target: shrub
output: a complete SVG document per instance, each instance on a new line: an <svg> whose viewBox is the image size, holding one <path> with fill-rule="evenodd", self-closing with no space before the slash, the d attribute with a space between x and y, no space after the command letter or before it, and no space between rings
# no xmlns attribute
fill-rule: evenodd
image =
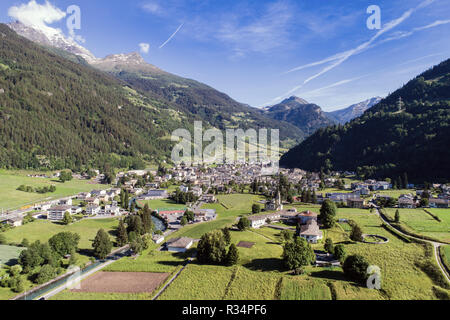
<svg viewBox="0 0 450 320"><path fill-rule="evenodd" d="M344 272L347 277L361 284L364 284L368 278L367 271L369 264L365 258L359 255L353 255L346 258L343 267Z"/></svg>

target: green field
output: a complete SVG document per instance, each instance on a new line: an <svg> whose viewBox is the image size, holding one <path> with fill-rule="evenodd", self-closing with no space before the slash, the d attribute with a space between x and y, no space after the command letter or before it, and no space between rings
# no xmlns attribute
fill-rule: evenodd
<svg viewBox="0 0 450 320"><path fill-rule="evenodd" d="M281 290L280 300L331 300L332 298L330 289L327 285L325 281L313 279L294 277L284 277L283 280Z"/></svg>
<svg viewBox="0 0 450 320"><path fill-rule="evenodd" d="M450 271L450 245L448 245L441 247L440 250L441 257L448 271L449 269Z"/></svg>
<svg viewBox="0 0 450 320"><path fill-rule="evenodd" d="M14 264L15 260L19 258L20 253L25 249L23 248L12 246L0 245L0 269L3 264L9 265Z"/></svg>
<svg viewBox="0 0 450 320"><path fill-rule="evenodd" d="M422 209L399 209L401 222L418 233L443 241L450 242L450 209L426 209L440 218L441 222L438 221ZM394 217L396 209L386 209L389 216Z"/></svg>
<svg viewBox="0 0 450 320"><path fill-rule="evenodd" d="M203 266L192 264L187 266L185 270L181 274L164 292L159 298L159 300L222 300L225 296L228 285L230 282L235 268L231 268L220 266Z"/></svg>
<svg viewBox="0 0 450 320"><path fill-rule="evenodd" d="M75 195L81 192L85 192L97 189L106 189L110 186L104 185L90 184L89 181L83 180L74 180L63 183L59 183L56 179L35 178L27 177L27 174L31 174L33 172L14 171L0 170L0 209L7 210L17 209L21 207L38 203L44 201ZM21 185L36 187L39 187L55 185L57 190L53 193L42 194L34 193L29 193L16 190Z"/></svg>
<svg viewBox="0 0 450 320"><path fill-rule="evenodd" d="M391 241L388 244L378 245L358 243L349 243L345 245L348 254L359 254L367 258L370 264L376 265L380 267L382 272L382 286L384 298L395 299L421 300L436 299L432 289L435 284L424 269L423 265L429 265L437 268L434 257L427 251L424 245L413 243L406 243L396 237L396 236L382 228L380 219L375 213L371 214L368 210L350 209L339 209L337 217L355 220L362 228L364 233L380 235L386 237ZM335 244L340 241L335 239Z"/></svg>
<svg viewBox="0 0 450 320"><path fill-rule="evenodd" d="M157 245L153 245L152 247L145 251L137 258L127 257L121 259L105 268L104 271L125 272L146 272L167 273L171 273L183 265L190 253L183 254L157 250Z"/></svg>
<svg viewBox="0 0 450 320"><path fill-rule="evenodd" d="M412 189L404 189L396 190L390 189L392 190L384 190L373 192L379 195L388 196L395 198L399 198L402 194L411 194L415 195L416 193L416 191Z"/></svg>
<svg viewBox="0 0 450 320"><path fill-rule="evenodd" d="M113 230L115 230L118 224L118 219L86 219L67 226L58 224L45 220L40 220L18 227L14 228L3 233L10 244L20 244L24 238L27 238L31 243L38 240L44 243L46 242L54 235L61 232L74 232L80 235L79 249L83 251L80 259L80 263L86 262L90 259L86 255L92 248L92 242L99 229L103 229L111 234ZM113 240L112 235L111 238Z"/></svg>
<svg viewBox="0 0 450 320"><path fill-rule="evenodd" d="M143 206L148 203L149 208L153 210L162 209L186 209L186 205L180 204L178 204L173 201L169 199L160 199L156 200L138 201L139 204Z"/></svg>

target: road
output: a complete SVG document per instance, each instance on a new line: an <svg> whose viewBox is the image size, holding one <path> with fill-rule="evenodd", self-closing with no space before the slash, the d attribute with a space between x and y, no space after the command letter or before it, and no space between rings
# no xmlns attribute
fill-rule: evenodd
<svg viewBox="0 0 450 320"><path fill-rule="evenodd" d="M158 293L151 299L153 300L157 300L162 294L178 277L187 266L189 263L193 261L193 258L190 258L180 270L166 283L162 289L158 291Z"/></svg>
<svg viewBox="0 0 450 320"><path fill-rule="evenodd" d="M448 244L432 241L419 238L406 234L402 232L389 223L390 222L385 219L384 215L379 212L379 208L375 207L377 213L381 220L392 228L394 228L397 232L406 237L409 238L432 244L434 249L434 253L435 259L441 271L449 283L450 283L450 278L444 266L439 253L439 248L442 246L448 245Z"/></svg>

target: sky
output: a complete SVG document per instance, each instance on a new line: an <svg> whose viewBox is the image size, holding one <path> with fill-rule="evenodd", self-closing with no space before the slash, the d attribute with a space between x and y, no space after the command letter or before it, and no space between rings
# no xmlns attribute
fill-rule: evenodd
<svg viewBox="0 0 450 320"><path fill-rule="evenodd" d="M355 0L351 1L333 0L252 0L111 0L107 1L77 0L1 0L0 5L0 22L9 22L18 20L50 32L57 30L76 40L98 57L119 53L140 52L146 61L166 71L205 83L229 95L238 101L256 107L272 105L294 95L319 105L326 111L333 111L376 96L385 97L422 72L450 57L450 0ZM73 18L73 4L80 9L79 26ZM67 20L74 28L68 28Z"/></svg>

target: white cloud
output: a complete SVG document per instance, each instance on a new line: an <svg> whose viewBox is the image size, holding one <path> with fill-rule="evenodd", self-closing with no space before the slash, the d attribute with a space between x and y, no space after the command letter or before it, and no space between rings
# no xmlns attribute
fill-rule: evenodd
<svg viewBox="0 0 450 320"><path fill-rule="evenodd" d="M150 49L150 44L146 43L140 43L139 45L141 53L148 54Z"/></svg>
<svg viewBox="0 0 450 320"><path fill-rule="evenodd" d="M32 0L28 3L10 7L8 11L8 15L18 21L28 26L33 27L42 31L48 36L52 36L62 33L60 29L53 28L48 26L48 25L59 21L66 17L66 13L65 12L54 6L49 2L45 0L45 4L40 4L35 1L36 0Z"/></svg>
<svg viewBox="0 0 450 320"><path fill-rule="evenodd" d="M153 14L159 15L163 14L163 11L160 5L156 2L148 2L144 4L143 3L142 7L145 11L150 13Z"/></svg>

